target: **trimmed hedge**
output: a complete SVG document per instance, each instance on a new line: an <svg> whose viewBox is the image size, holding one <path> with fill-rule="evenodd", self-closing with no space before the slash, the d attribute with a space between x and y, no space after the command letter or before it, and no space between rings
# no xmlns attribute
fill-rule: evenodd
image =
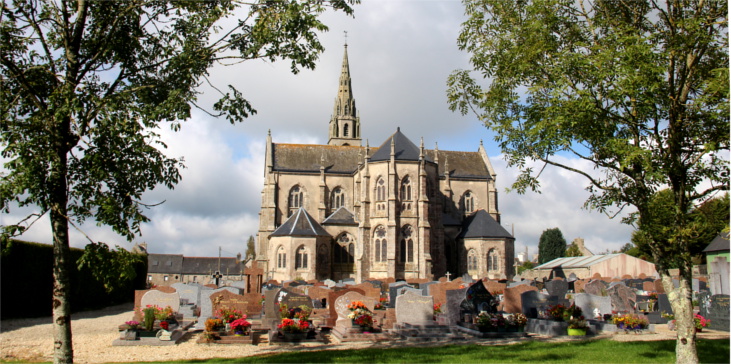
<svg viewBox="0 0 731 364"><path fill-rule="evenodd" d="M33 243L10 239L10 245L2 245L2 254L0 262L0 319L49 316L52 314L53 264L53 245ZM76 262L83 254L83 249L71 248L69 264L70 276L70 303L72 312L103 308L110 305L134 301L134 289L145 289L147 269L147 259L143 259L135 265L136 278L123 286L114 288L111 293L107 293L102 284L95 279L87 268L79 270Z"/></svg>

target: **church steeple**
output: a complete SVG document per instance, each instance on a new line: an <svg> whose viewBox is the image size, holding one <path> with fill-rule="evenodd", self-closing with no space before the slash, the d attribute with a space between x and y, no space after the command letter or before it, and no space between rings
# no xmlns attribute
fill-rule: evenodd
<svg viewBox="0 0 731 364"><path fill-rule="evenodd" d="M334 106L333 114L330 121L329 136L328 145L361 145L360 125L360 121L353 95L349 67L349 63L346 43L344 47L343 61L339 80L338 91Z"/></svg>

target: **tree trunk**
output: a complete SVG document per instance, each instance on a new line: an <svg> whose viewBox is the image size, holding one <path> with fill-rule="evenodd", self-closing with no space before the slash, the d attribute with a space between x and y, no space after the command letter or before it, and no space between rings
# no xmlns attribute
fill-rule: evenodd
<svg viewBox="0 0 731 364"><path fill-rule="evenodd" d="M54 253L53 276L54 280L52 300L53 314L54 349L54 363L73 363L73 356L70 303L67 301L70 296L69 259L70 255L67 213L67 160L65 152L57 154L58 161L52 165L52 170L49 177L49 183L51 191L50 217L54 244Z"/></svg>
<svg viewBox="0 0 731 364"><path fill-rule="evenodd" d="M692 294L690 278L685 276L691 273L681 274L679 287L675 289L671 275L662 274L662 283L672 307L676 322L677 341L676 342L676 363L689 364L699 363L697 354L695 326L693 317Z"/></svg>

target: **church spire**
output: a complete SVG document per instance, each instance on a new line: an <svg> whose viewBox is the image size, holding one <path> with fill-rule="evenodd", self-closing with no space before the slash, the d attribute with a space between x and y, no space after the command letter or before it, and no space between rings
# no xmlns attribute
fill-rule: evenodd
<svg viewBox="0 0 731 364"><path fill-rule="evenodd" d="M348 56L347 33L346 31L346 41L344 48L343 60L339 79L338 90L330 123L329 145L361 145L360 126L360 122L356 107L355 101L353 96Z"/></svg>

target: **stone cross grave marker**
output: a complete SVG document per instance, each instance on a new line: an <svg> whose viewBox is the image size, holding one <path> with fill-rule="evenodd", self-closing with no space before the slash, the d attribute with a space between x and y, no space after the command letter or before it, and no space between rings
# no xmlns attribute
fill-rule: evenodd
<svg viewBox="0 0 731 364"><path fill-rule="evenodd" d="M408 291L396 298L396 320L398 324L402 324L406 323L414 325L424 325L433 324L433 298L430 296L422 296L412 291Z"/></svg>

